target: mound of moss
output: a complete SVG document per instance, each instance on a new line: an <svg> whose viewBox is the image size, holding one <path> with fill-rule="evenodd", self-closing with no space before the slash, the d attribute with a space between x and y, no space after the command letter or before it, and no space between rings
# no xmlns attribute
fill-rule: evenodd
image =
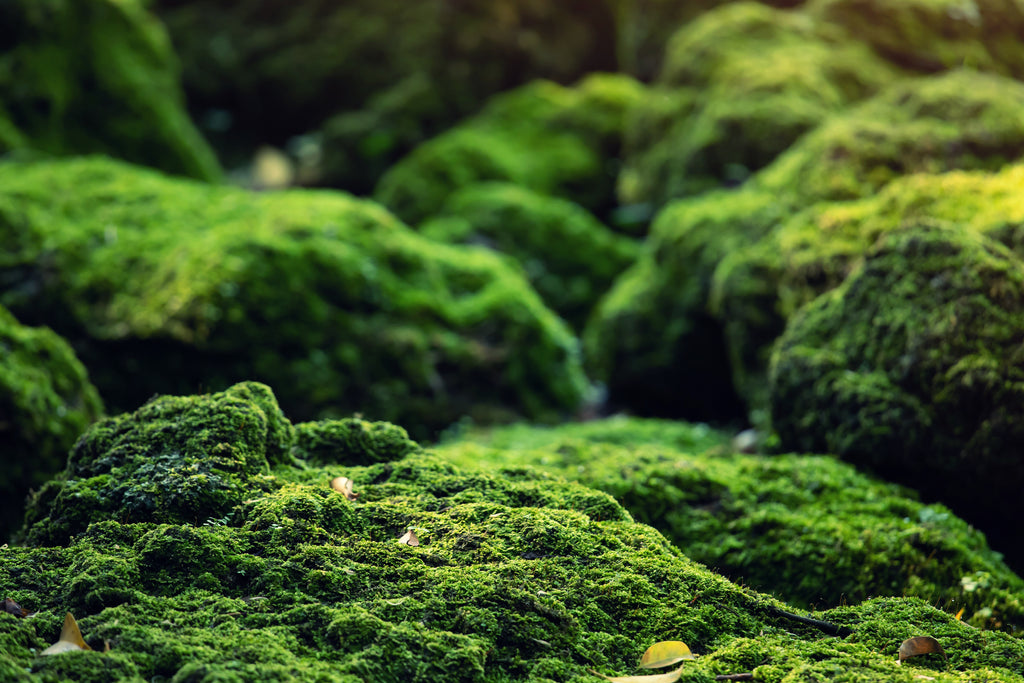
<svg viewBox="0 0 1024 683"><path fill-rule="evenodd" d="M89 381L86 371L68 344L50 329L23 326L4 308L0 306L0 453L0 539L5 540L22 524L23 504L31 489L37 488L62 469L69 448L90 423L100 417L103 407L97 391Z"/></svg>
<svg viewBox="0 0 1024 683"><path fill-rule="evenodd" d="M626 117L644 95L643 85L628 76L616 74L593 74L570 89L549 81L537 81L492 98L480 113L418 147L386 172L376 187L374 197L401 218L413 225L439 213L451 192L479 181L501 181L517 184L540 193L570 199L602 218L615 205L614 186Z"/></svg>
<svg viewBox="0 0 1024 683"><path fill-rule="evenodd" d="M540 300L522 276L487 250L440 244L417 235L377 205L338 193L305 191L264 195L176 180L107 160L85 159L75 161L0 165L0 241L9 246L0 269L0 301L29 324L49 324L72 342L109 406L137 405L155 393L189 393L201 387L215 389L249 377L276 382L283 405L298 418L350 415L354 411L402 422L418 435L429 435L466 415L487 421L520 413L541 417L572 411L587 391L574 335Z"/></svg>
<svg viewBox="0 0 1024 683"><path fill-rule="evenodd" d="M739 2L706 13L674 34L656 88L636 109L627 128L626 163L618 185L621 200L628 203L651 202L658 207L675 198L693 195L719 187L740 184L830 115L870 95L895 78L895 71L876 55L835 28L812 20L807 14L774 9L754 2Z"/></svg>
<svg viewBox="0 0 1024 683"><path fill-rule="evenodd" d="M639 250L634 240L610 231L591 214L572 202L542 195L522 187L506 183L479 183L462 188L450 196L439 214L418 228L424 235L442 242L483 245L507 255L521 266L530 282L548 306L577 329L581 329L597 300L611 285L614 278L634 260Z"/></svg>
<svg viewBox="0 0 1024 683"><path fill-rule="evenodd" d="M771 371L772 420L785 448L836 453L843 458L918 489L926 497L940 500L990 534L994 546L1008 554L1011 565L1022 566L1022 555L1008 522L1020 512L1019 492L1024 486L1021 445L1024 429L1024 262L1000 244L961 228L920 225L887 233L869 252L862 266L838 287L804 306L791 318L773 356Z"/></svg>
<svg viewBox="0 0 1024 683"><path fill-rule="evenodd" d="M684 668L684 680L706 681L717 675L750 672L769 681L788 676L911 681L923 674L940 681L1024 680L1024 645L1004 633L979 631L916 599L893 599L827 612L835 638L794 617L776 600L738 587L679 554L652 528L634 522L608 494L522 468L495 474L459 469L417 449L400 460L350 465L354 452L342 453L324 469L285 463L280 458L289 436L266 388L251 384L210 396L158 398L137 412L98 425L84 435L77 461L53 486L95 488L98 498L82 496L55 507L40 501L41 514L74 513L84 518L110 490L105 482L79 476L73 467L105 468L151 503L152 516L94 521L63 546L5 548L0 555L0 591L37 615L27 619L0 612L0 674L10 681L264 680L369 681L595 681L588 671L633 672L638 655L656 640L681 639L702 656ZM152 475L146 448L182 453L182 459L245 453L246 464L231 472L244 498L216 520L168 522L160 491L144 492ZM42 648L54 641L67 611L73 612L92 651L41 656ZM927 657L898 666L895 652L904 638L933 635L950 655L948 665ZM214 490L209 473L172 468L161 472L185 489ZM354 481L353 496L330 488L337 475ZM293 439L291 455L304 455ZM111 441L111 427L125 438ZM210 434L205 445L194 434Z"/></svg>
<svg viewBox="0 0 1024 683"><path fill-rule="evenodd" d="M742 415L744 405L756 411L765 410L763 380L771 344L784 328L786 303L779 301L778 270L787 266L773 244L774 232L803 210L823 201L842 202L872 197L897 178L916 173L942 173L961 169L995 171L1021 158L1024 148L1024 84L1002 77L961 70L933 77L902 80L854 108L833 117L808 134L738 190L716 192L670 203L655 219L647 247L635 265L618 279L584 332L584 347L595 376L607 382L612 402L648 415L705 419ZM822 251L844 248L845 237L823 234L816 238ZM644 390L653 385L659 400L649 402ZM732 402L707 401L732 392ZM649 413L651 402L663 407Z"/></svg>
<svg viewBox="0 0 1024 683"><path fill-rule="evenodd" d="M184 108L177 63L165 31L140 0L10 0L0 8L0 153L28 148L56 155L103 153L177 174L215 181L221 174L215 156L192 124Z"/></svg>
<svg viewBox="0 0 1024 683"><path fill-rule="evenodd" d="M1024 633L1024 584L989 547L983 535L940 504L924 505L912 491L861 474L852 466L832 457L808 455L746 455L733 452L728 436L703 425L621 417L548 429L524 426L472 431L435 449L438 457L462 467L481 467L498 473L527 466L610 493L639 521L654 526L689 557L733 579L802 607L827 608L880 596L914 596L953 614L963 608L962 619L976 626Z"/></svg>

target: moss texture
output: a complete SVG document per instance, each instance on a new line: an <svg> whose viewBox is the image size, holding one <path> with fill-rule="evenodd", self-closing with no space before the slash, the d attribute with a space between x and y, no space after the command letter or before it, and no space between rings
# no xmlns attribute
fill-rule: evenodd
<svg viewBox="0 0 1024 683"><path fill-rule="evenodd" d="M377 205L337 193L304 191L261 195L179 181L99 158L65 162L0 166L0 234L10 249L3 254L1 300L27 323L52 325L74 344L104 398L113 406L137 405L156 392L186 393L199 387L220 388L250 376L279 383L283 403L296 418L343 417L355 411L404 422L419 435L428 435L467 414L483 420L522 413L539 417L572 411L587 391L575 338L561 321L545 307L521 275L487 250L443 245L417 235Z"/></svg>
<svg viewBox="0 0 1024 683"><path fill-rule="evenodd" d="M612 232L587 211L570 201L545 196L519 186L505 183L480 183L462 188L450 196L439 214L418 228L424 235L447 243L483 245L507 255L521 266L527 278L548 306L577 329L581 329L596 302L610 286L614 278L634 260L639 250L638 244L632 239Z"/></svg>
<svg viewBox="0 0 1024 683"><path fill-rule="evenodd" d="M683 395L692 387L711 387L711 397L735 390L756 420L765 407L764 380L770 346L785 324L786 305L778 291L780 261L773 243L775 232L805 209L823 201L847 202L876 195L890 182L912 173L942 173L961 169L995 171L1020 158L1024 148L1024 85L1003 77L961 70L932 77L908 79L895 84L858 106L834 116L803 138L738 190L717 192L669 204L655 219L648 244L637 263L618 279L584 333L585 352L597 376L608 382L611 401L649 415L708 418L708 412L699 412L707 397L700 394ZM643 395L649 385L660 393L660 412L651 412ZM842 249L845 238L822 235L820 250ZM713 418L744 412L734 401L710 413ZM950 217L963 216L965 212L950 208Z"/></svg>
<svg viewBox="0 0 1024 683"><path fill-rule="evenodd" d="M178 65L163 27L147 12L141 0L13 0L0 7L0 102L0 153L27 148L57 155L103 153L177 174L208 180L220 178L220 170L214 155L186 115L178 74Z"/></svg>
<svg viewBox="0 0 1024 683"><path fill-rule="evenodd" d="M751 1L725 5L706 13L674 34L668 48L668 57L656 82L658 88L637 107L628 125L626 164L619 182L619 197L626 203L650 202L659 207L671 199L697 194L715 188L740 184L830 115L870 95L895 78L897 72L864 46L851 40L835 27L815 21L805 14L774 9Z"/></svg>
<svg viewBox="0 0 1024 683"><path fill-rule="evenodd" d="M1023 485L1020 442L1024 431L1024 360L1020 341L1024 336L1024 263L1002 245L961 228L913 226L887 234L869 252L863 265L838 288L804 306L790 321L772 359L771 380L772 420L785 448L830 452L920 490L926 497L939 499L990 534L995 547L1007 553L1011 565L1022 566L1020 549L1006 523L1018 513L1017 496Z"/></svg>
<svg viewBox="0 0 1024 683"><path fill-rule="evenodd" d="M103 409L98 393L89 381L86 371L68 344L49 329L22 326L5 308L0 307L0 452L4 453L0 465L0 539L6 540L22 522L24 502L30 490L38 487L62 469L69 448L90 423L99 418Z"/></svg>
<svg viewBox="0 0 1024 683"><path fill-rule="evenodd" d="M177 681L295 680L330 681L550 681L593 680L587 669L633 673L637 656L653 641L677 637L703 656L686 669L686 680L707 681L717 674L759 670L761 677L909 681L922 672L940 681L1024 680L1024 645L1006 634L977 630L917 600L877 601L827 614L855 631L837 639L772 612L785 605L730 583L684 557L651 528L637 523L609 495L523 469L498 475L456 468L422 452L365 467L350 465L342 454L329 469L277 464L288 429L270 433L275 420L237 419L275 413L269 389L249 384L210 397L158 398L119 423L139 437L137 445L184 444L198 433L217 433L206 448L248 453L254 468L235 470L248 495L223 517L203 524L160 522L159 493L153 493L153 518L94 522L63 547L4 548L0 555L0 590L39 614L27 620L0 613L0 672L11 681L140 681L157 677ZM89 643L110 642L110 652L74 652L40 658L39 651L55 639L65 611L74 612ZM145 453L128 454L107 436L111 423L101 423L81 441L94 468L115 460L140 465L150 462ZM924 661L898 666L895 655L901 639L922 633L936 636L950 655L948 666ZM355 502L329 488L330 478L341 474L352 478L360 495ZM200 474L164 471L181 486L208 485ZM122 485L144 486L150 472L124 470ZM90 486L69 468L61 486ZM418 533L418 547L396 542L409 527ZM80 498L72 505L84 516L97 500Z"/></svg>
<svg viewBox="0 0 1024 683"><path fill-rule="evenodd" d="M492 98L482 112L418 147L383 175L373 196L405 221L416 224L440 211L448 196L455 190L480 181L506 181L546 194L572 200L601 217L614 206L614 185L626 116L642 97L645 89L631 77L615 74L593 74L570 89L548 81L538 81Z"/></svg>
<svg viewBox="0 0 1024 683"><path fill-rule="evenodd" d="M727 435L702 425L621 417L548 429L525 426L473 431L434 449L438 456L461 467L481 467L497 472L529 466L612 494L637 520L656 527L686 555L733 579L802 607L828 608L880 596L915 596L952 614L963 608L962 619L978 627L1024 633L1024 584L989 547L983 535L940 504L925 505L909 490L874 479L833 457L806 455L747 455L734 453Z"/></svg>

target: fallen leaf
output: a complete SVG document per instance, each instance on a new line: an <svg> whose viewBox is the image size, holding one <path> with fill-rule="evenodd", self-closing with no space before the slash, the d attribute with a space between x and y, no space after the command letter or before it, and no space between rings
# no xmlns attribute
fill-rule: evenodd
<svg viewBox="0 0 1024 683"><path fill-rule="evenodd" d="M965 607L961 607L957 613L956 612L955 619L960 622L965 611Z"/></svg>
<svg viewBox="0 0 1024 683"><path fill-rule="evenodd" d="M686 644L680 641L663 641L650 646L642 655L639 666L647 669L660 668L668 666L684 660L691 660L695 658Z"/></svg>
<svg viewBox="0 0 1024 683"><path fill-rule="evenodd" d="M50 655L77 650L92 650L82 637L80 630L72 614L69 611L66 615L62 629L58 641L41 652L41 656Z"/></svg>
<svg viewBox="0 0 1024 683"><path fill-rule="evenodd" d="M345 477L337 477L331 480L331 486L334 490L344 494L347 499L351 501L355 501L359 495L358 493L353 493L353 481Z"/></svg>
<svg viewBox="0 0 1024 683"><path fill-rule="evenodd" d="M591 673L614 683L673 683L680 678L685 664L677 669L668 673L651 675L627 676L620 676L616 677L604 675L594 670L590 670Z"/></svg>
<svg viewBox="0 0 1024 683"><path fill-rule="evenodd" d="M420 545L420 541L412 529L411 528L399 539L399 543L414 547Z"/></svg>
<svg viewBox="0 0 1024 683"><path fill-rule="evenodd" d="M23 608L13 600L9 598L5 598L4 605L4 611L18 617L26 617L30 615L29 611Z"/></svg>
<svg viewBox="0 0 1024 683"><path fill-rule="evenodd" d="M909 658L930 653L937 653L942 655L944 659L949 659L938 641L934 638L927 636L918 636L907 639L900 645L899 652L899 661L901 662Z"/></svg>

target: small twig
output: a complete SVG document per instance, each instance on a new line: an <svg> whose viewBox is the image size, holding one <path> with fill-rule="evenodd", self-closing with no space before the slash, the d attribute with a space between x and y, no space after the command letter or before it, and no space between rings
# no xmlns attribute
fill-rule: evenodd
<svg viewBox="0 0 1024 683"><path fill-rule="evenodd" d="M745 672L747 673L742 673L722 675L716 675L715 680L720 681L753 680L754 676L753 672Z"/></svg>
<svg viewBox="0 0 1024 683"><path fill-rule="evenodd" d="M828 622L787 612L769 605L768 610L773 615L815 627L827 634L843 638L852 634L853 629Z"/></svg>

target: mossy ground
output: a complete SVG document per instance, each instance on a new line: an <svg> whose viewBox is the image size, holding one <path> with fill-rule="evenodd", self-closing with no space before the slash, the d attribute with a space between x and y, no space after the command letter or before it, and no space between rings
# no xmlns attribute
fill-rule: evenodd
<svg viewBox="0 0 1024 683"><path fill-rule="evenodd" d="M902 599L842 609L826 615L855 631L837 639L775 613L783 604L732 584L684 557L651 528L635 522L609 495L527 469L494 473L457 468L417 449L402 459L363 466L346 464L346 453L327 468L277 463L289 432L234 419L234 413L278 415L267 388L249 384L219 395L156 399L136 413L102 423L82 439L92 468L110 466L112 460L146 462L146 452L127 453L104 435L117 425L139 450L184 443L213 426L217 438L200 448L247 449L257 465L263 443L264 466L237 472L249 496L222 517L198 523L108 519L90 524L65 547L6 547L0 550L0 591L38 614L26 619L0 613L0 672L10 681L286 681L550 681L593 680L587 669L616 673L633 672L638 655L655 640L684 639L701 657L685 670L685 680L708 681L715 675L753 671L769 679L913 680L921 671L938 681L1024 680L1024 645L1003 633L981 632L919 601ZM945 666L926 661L897 665L895 649L909 635L933 635L952 657ZM55 640L65 611L74 612L88 643L110 652L76 652L40 657L41 649ZM330 479L343 474L355 482L357 501L329 488ZM210 489L211 479L178 471L178 483ZM420 546L400 544L397 538L410 528L418 534ZM143 485L139 471L125 471L124 485ZM399 445L406 441L398 431L385 429L384 440ZM60 481L65 485L85 485L71 469ZM87 515L94 501L81 497L78 511ZM183 420L177 409L184 404L192 410Z"/></svg>

